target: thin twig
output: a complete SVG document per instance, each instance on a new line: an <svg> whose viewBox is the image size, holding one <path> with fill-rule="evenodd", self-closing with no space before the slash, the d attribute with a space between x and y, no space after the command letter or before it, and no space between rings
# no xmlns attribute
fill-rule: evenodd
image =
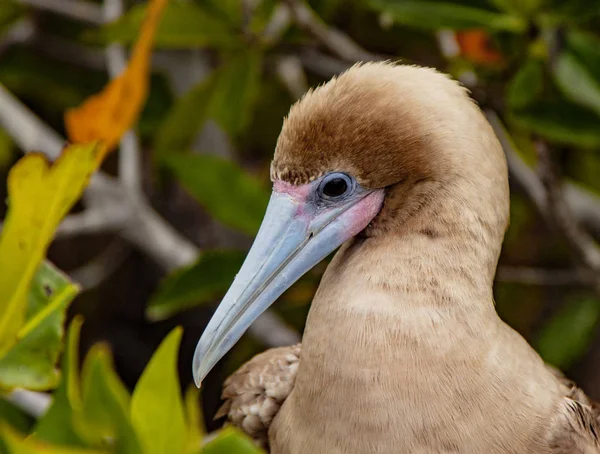
<svg viewBox="0 0 600 454"><path fill-rule="evenodd" d="M562 183L559 177L549 149L541 140L535 144L539 160L539 175L546 192L548 211L555 225L567 242L574 258L581 266L593 273L594 277L592 284L600 295L600 249L592 237L580 227L565 199L562 189Z"/></svg>
<svg viewBox="0 0 600 454"><path fill-rule="evenodd" d="M544 187L535 172L525 163L516 150L513 143L498 116L493 110L486 110L485 115L493 128L504 150L507 160L511 181L520 187L531 200L542 216L549 220L548 207ZM564 193L567 203L574 215L596 238L600 239L600 198L591 192L567 182L564 189Z"/></svg>
<svg viewBox="0 0 600 454"><path fill-rule="evenodd" d="M139 191L133 191L102 172L97 172L85 192L86 210L100 210L105 213L120 213L105 224L114 228L118 227L118 234L136 246L168 271L193 263L199 256L200 250L190 241L179 233L157 213ZM65 142L57 133L46 125L17 99L0 85L0 123L7 131L24 152L35 150L43 152L52 159L58 157ZM291 345L299 341L299 335L288 328L286 324L273 314L265 313L256 322L250 333L268 346L273 339L271 332L288 333L284 343L281 336L277 337L277 345L286 344ZM122 213L128 213L120 221Z"/></svg>
<svg viewBox="0 0 600 454"><path fill-rule="evenodd" d="M310 7L307 3L302 0L286 0L287 5L289 5L296 23L302 28L312 35L332 52L336 55L345 60L351 62L385 60L389 58L371 53L362 48L344 33L332 27L327 26L315 12Z"/></svg>
<svg viewBox="0 0 600 454"><path fill-rule="evenodd" d="M122 241L117 240L108 245L100 254L84 265L69 272L70 277L75 281L79 283L84 290L89 290L97 287L108 279L124 262L130 254L131 250L130 246Z"/></svg>
<svg viewBox="0 0 600 454"><path fill-rule="evenodd" d="M33 39L35 35L36 29L35 25L31 19L26 18L20 20L15 23L5 32L4 32L0 41L0 56L15 44L27 43Z"/></svg>
<svg viewBox="0 0 600 454"><path fill-rule="evenodd" d="M90 1L72 0L18 0L20 3L42 9L77 20L87 22L93 24L98 25L103 23L103 17L101 8Z"/></svg>
<svg viewBox="0 0 600 454"><path fill-rule="evenodd" d="M141 190L141 157L139 139L133 130L130 130L125 133L120 142L119 165L119 177L123 184L132 190L137 191ZM127 64L127 59L125 48L119 44L110 44L106 49L107 69L112 80L120 75L125 69ZM122 0L104 0L104 17L107 23L116 20L122 16L123 12L123 4Z"/></svg>
<svg viewBox="0 0 600 454"><path fill-rule="evenodd" d="M300 99L308 90L308 84L302 63L297 56L287 55L277 59L276 63L276 72L280 80L290 93L294 99Z"/></svg>
<svg viewBox="0 0 600 454"><path fill-rule="evenodd" d="M590 275L576 269L551 269L526 267L500 266L497 271L495 279L498 282L520 283L521 284L543 286L564 286L588 284L590 281Z"/></svg>

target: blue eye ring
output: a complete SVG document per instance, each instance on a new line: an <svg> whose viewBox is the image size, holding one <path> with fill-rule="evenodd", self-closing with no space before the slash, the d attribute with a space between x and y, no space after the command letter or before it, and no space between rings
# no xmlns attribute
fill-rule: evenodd
<svg viewBox="0 0 600 454"><path fill-rule="evenodd" d="M320 197L327 200L339 200L350 194L354 191L356 184L354 179L345 173L337 172L333 172L326 175L320 183L318 190Z"/></svg>

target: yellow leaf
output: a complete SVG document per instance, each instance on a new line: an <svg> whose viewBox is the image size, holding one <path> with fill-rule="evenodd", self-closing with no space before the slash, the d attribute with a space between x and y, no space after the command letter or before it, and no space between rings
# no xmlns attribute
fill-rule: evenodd
<svg viewBox="0 0 600 454"><path fill-rule="evenodd" d="M0 432L2 436L2 440L5 444L9 454L98 454L107 453L103 451L79 448L73 448L54 446L35 440L31 437L24 437L5 423L0 426Z"/></svg>
<svg viewBox="0 0 600 454"><path fill-rule="evenodd" d="M79 198L98 164L97 158L98 148L96 144L68 146L54 164L50 164L43 154L31 153L24 157L11 169L8 178L9 209L0 239L0 320L0 357L18 340L17 334L22 326L27 306L27 297L32 279L45 255L48 247L60 222Z"/></svg>
<svg viewBox="0 0 600 454"><path fill-rule="evenodd" d="M197 454L201 448L201 442L204 435L203 417L201 408L199 402L199 390L193 384L188 387L185 395L184 402L186 412L187 426L187 440L184 452L187 454Z"/></svg>
<svg viewBox="0 0 600 454"><path fill-rule="evenodd" d="M134 47L129 65L118 77L114 79L99 93L90 97L79 107L67 111L65 118L65 123L69 138L72 142L82 143L99 140L105 145L100 160L106 152L110 151L116 146L123 135L135 122L142 108L147 96L149 81L149 71L151 51L154 39L154 35L168 0L152 0L149 7L137 41Z"/></svg>

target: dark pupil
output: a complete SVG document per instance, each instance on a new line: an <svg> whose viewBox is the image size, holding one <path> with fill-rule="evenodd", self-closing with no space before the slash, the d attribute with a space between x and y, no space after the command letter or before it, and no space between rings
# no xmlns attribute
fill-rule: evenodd
<svg viewBox="0 0 600 454"><path fill-rule="evenodd" d="M323 189L324 194L330 197L337 197L345 193L346 189L347 189L347 185L346 181L342 178L335 178L330 181L326 183Z"/></svg>

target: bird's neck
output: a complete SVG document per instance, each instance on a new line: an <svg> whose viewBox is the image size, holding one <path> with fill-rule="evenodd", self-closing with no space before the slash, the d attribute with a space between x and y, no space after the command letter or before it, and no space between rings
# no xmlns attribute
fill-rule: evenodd
<svg viewBox="0 0 600 454"><path fill-rule="evenodd" d="M405 224L403 229L351 240L341 248L326 271L311 307L303 339L301 368L310 375L321 375L323 380L347 375L355 387L361 375L367 382L386 373L385 368L404 365L403 370L421 374L426 363L437 369L448 358L461 362L466 354L477 353L472 349L464 349L465 344L477 342L484 346L486 338L492 337L499 322L493 303L492 284L503 235L503 227L491 227L468 208L453 205L451 196L447 201L442 198L430 206L439 216L423 211L423 222L417 216ZM300 373L298 387L304 386ZM318 380L306 385L318 386ZM357 367L364 375L356 374ZM456 210L464 210L458 217ZM451 219L448 210L453 211Z"/></svg>

